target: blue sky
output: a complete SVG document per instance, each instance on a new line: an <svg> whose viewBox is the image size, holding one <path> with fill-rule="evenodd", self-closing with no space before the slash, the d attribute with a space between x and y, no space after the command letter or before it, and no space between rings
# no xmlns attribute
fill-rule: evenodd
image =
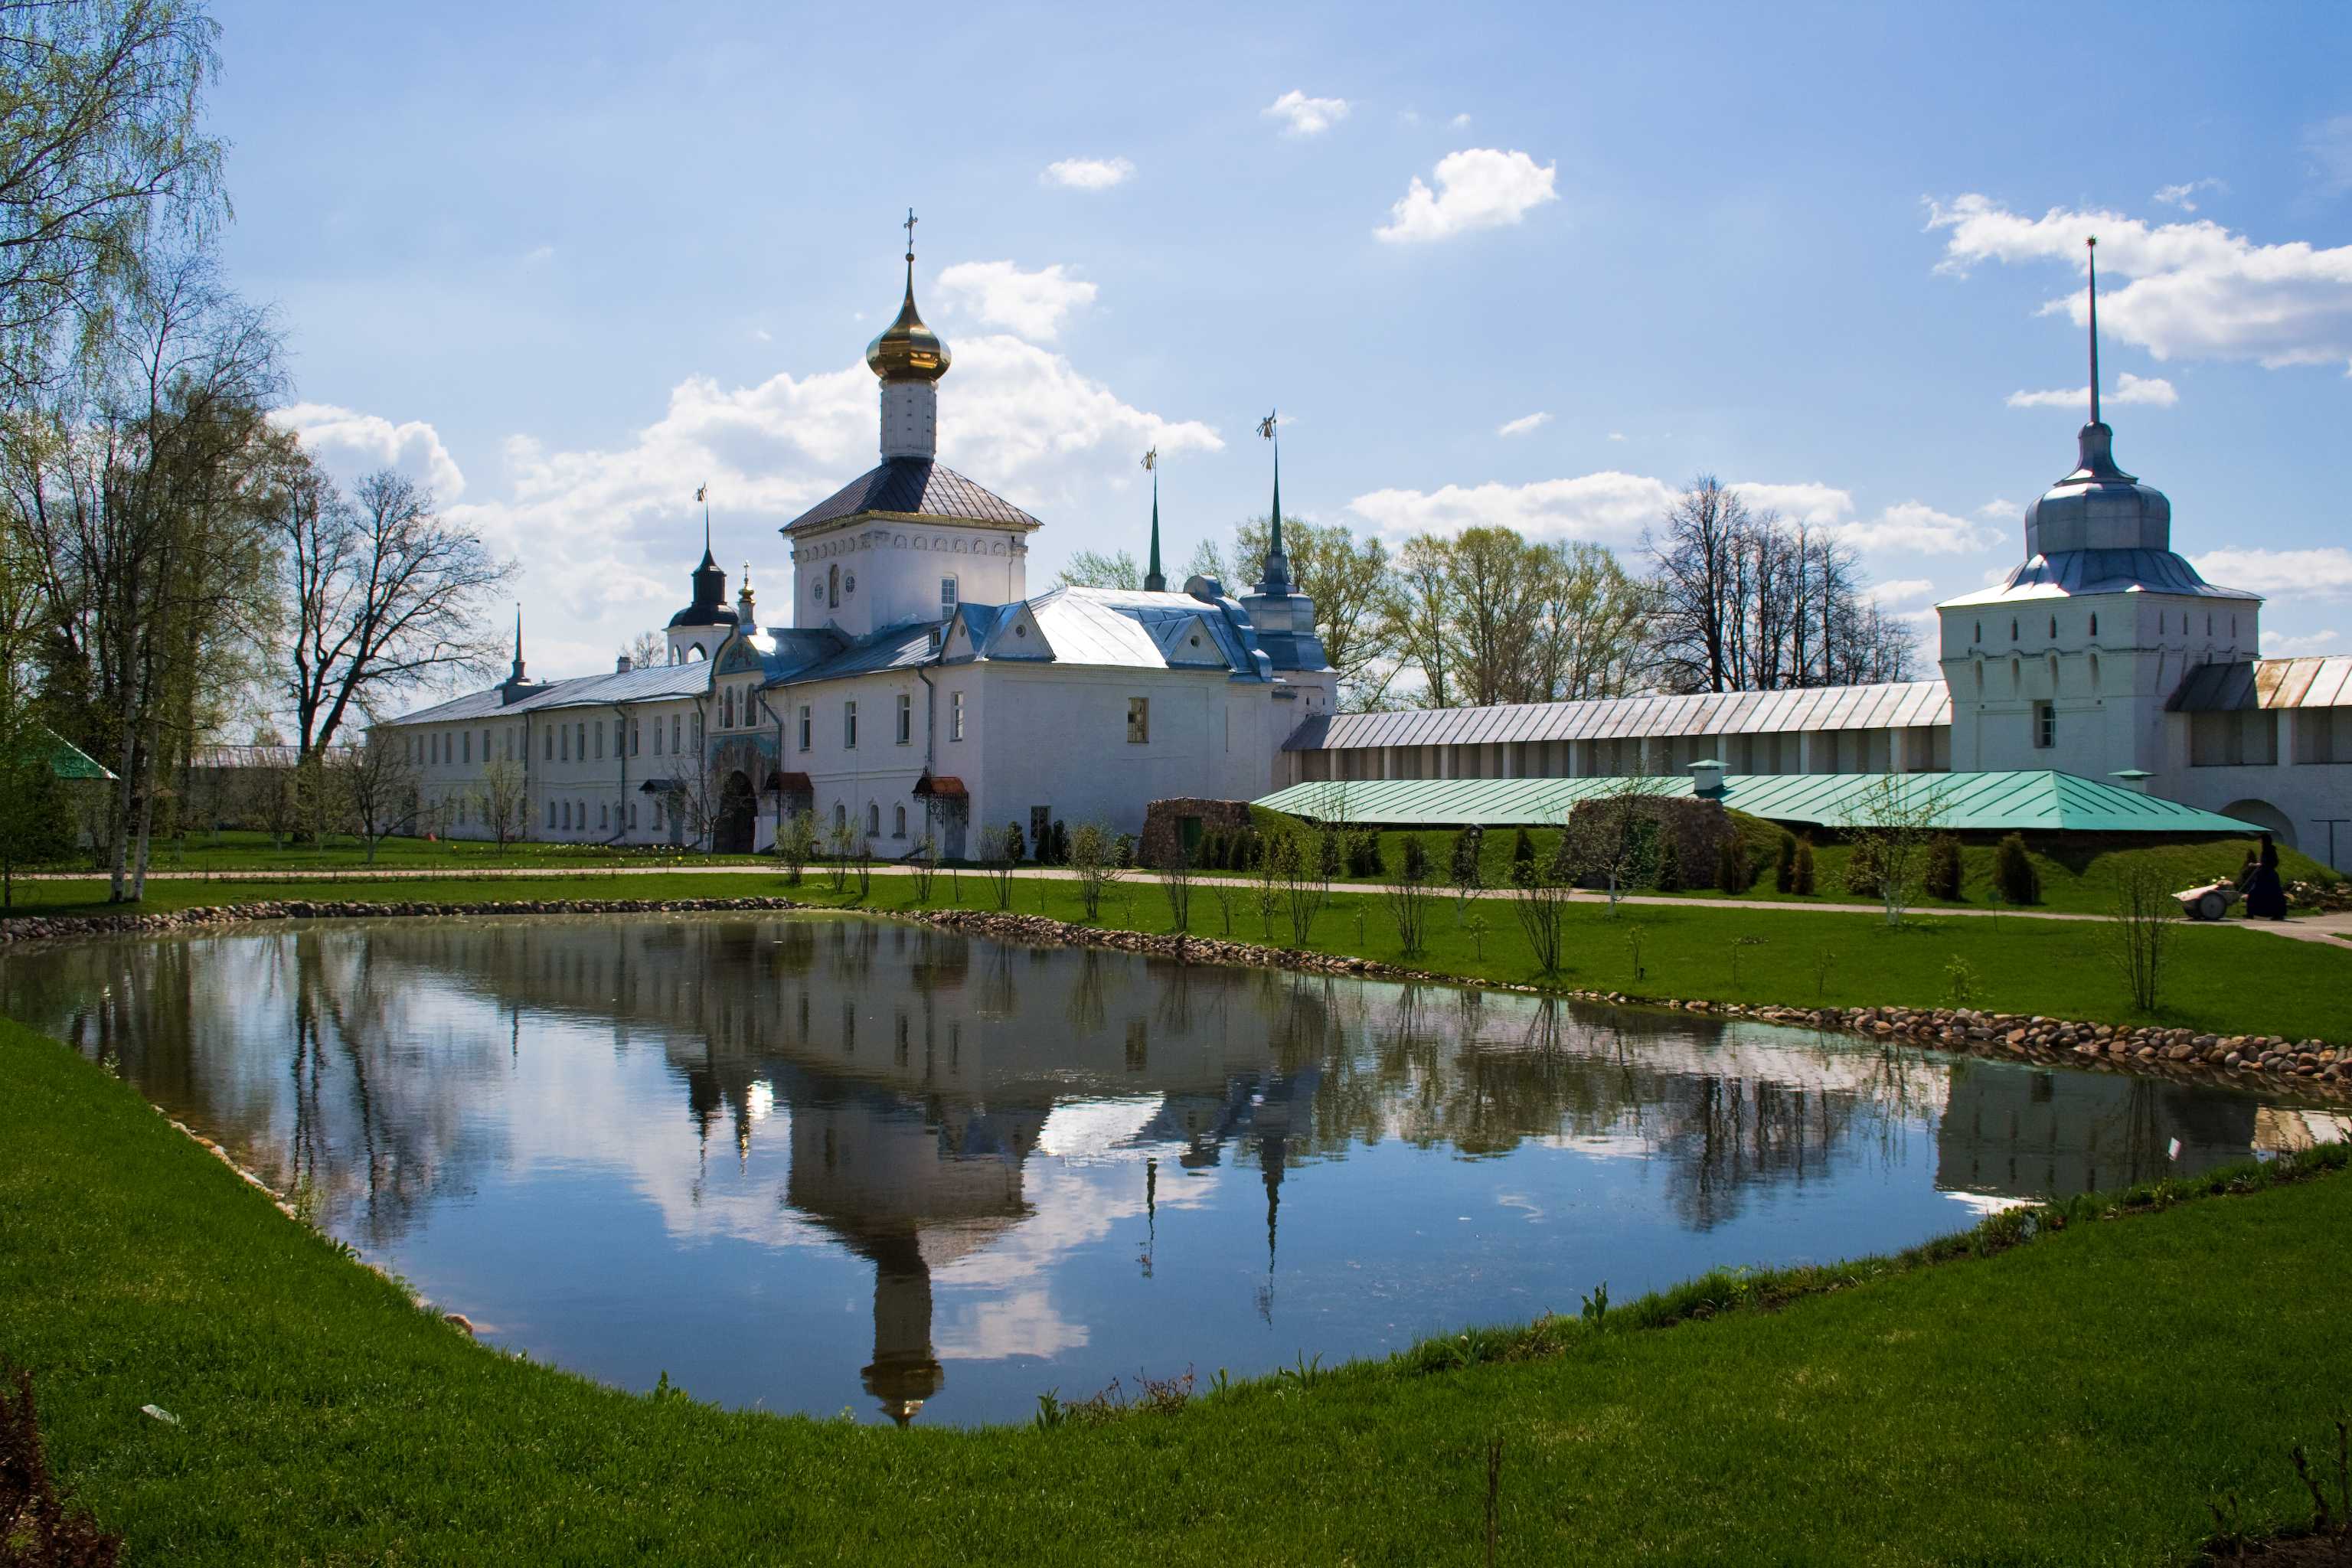
<svg viewBox="0 0 2352 1568"><path fill-rule="evenodd" d="M897 305L903 212L918 209L918 294L958 361L941 387L942 458L1038 514L1033 592L1074 548L1141 548L1148 507L1137 458L1158 443L1171 555L1265 506L1267 460L1254 417L1284 410L1286 510L1390 537L1489 521L1630 549L1667 490L1704 470L1848 533L1898 611L1979 585L2021 553L2021 506L2072 466L2078 401L2011 402L2084 387L2079 240L2100 233L2105 378L2119 460L2173 498L2176 545L2220 581L2270 595L2265 652L2352 651L2352 561L2342 462L2352 393L2352 9L2172 6L1465 8L1338 6L934 8L226 5L215 126L231 141L232 276L279 310L294 352L295 426L342 471L391 460L429 479L499 547L521 554L535 673L585 672L682 604L701 528L690 494L709 479L721 560L751 563L766 619L782 616L789 560L774 528L873 463L875 393L861 351Z"/></svg>

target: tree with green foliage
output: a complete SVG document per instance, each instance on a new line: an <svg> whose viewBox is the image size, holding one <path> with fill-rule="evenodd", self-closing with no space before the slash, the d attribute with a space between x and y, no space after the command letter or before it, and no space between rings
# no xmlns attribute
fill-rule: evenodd
<svg viewBox="0 0 2352 1568"><path fill-rule="evenodd" d="M1678 842L1672 835L1665 837L1660 849L1655 884L1656 889L1663 893L1682 891L1683 884Z"/></svg>
<svg viewBox="0 0 2352 1568"><path fill-rule="evenodd" d="M1784 894L1794 892L1795 867L1797 853L1797 842L1795 835L1784 829L1780 832L1777 847L1775 874L1775 889Z"/></svg>
<svg viewBox="0 0 2352 1568"><path fill-rule="evenodd" d="M1928 896L1947 901L1958 901L1962 898L1964 875L1962 847L1957 836L1945 832L1937 836L1928 846L1924 879L1924 888Z"/></svg>
<svg viewBox="0 0 2352 1568"><path fill-rule="evenodd" d="M1790 891L1801 896L1812 896L1816 889L1815 851L1810 834L1797 837L1792 858Z"/></svg>
<svg viewBox="0 0 2352 1568"><path fill-rule="evenodd" d="M1995 852L1994 884L2002 901L2012 906L2024 907L2041 902L2042 892L2040 877L2021 834L2011 831L1999 841Z"/></svg>
<svg viewBox="0 0 2352 1568"><path fill-rule="evenodd" d="M1722 893L1736 895L1744 892L1748 885L1748 871L1738 835L1736 831L1724 834L1718 842L1717 864L1716 869L1716 886Z"/></svg>
<svg viewBox="0 0 2352 1568"><path fill-rule="evenodd" d="M1517 828L1510 855L1511 875L1515 880L1524 874L1524 868L1532 867L1535 858L1533 843L1524 826Z"/></svg>

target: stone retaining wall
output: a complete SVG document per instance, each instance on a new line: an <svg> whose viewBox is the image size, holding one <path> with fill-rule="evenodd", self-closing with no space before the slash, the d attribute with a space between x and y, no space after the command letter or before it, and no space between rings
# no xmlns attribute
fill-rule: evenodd
<svg viewBox="0 0 2352 1568"><path fill-rule="evenodd" d="M1896 1039L1931 1048L2008 1058L2116 1067L2137 1071L2304 1089L2330 1098L2352 1100L2352 1052L2316 1039L2295 1041L2262 1034L2221 1036L2182 1029L2111 1025L1963 1009L1896 1007L1805 1008L1775 1005L1693 1001L1583 989L1553 992L1533 985L1482 981L1360 958L1202 937L1163 935L1076 924L1037 915L961 908L912 911L812 905L782 896L725 899L594 899L467 903L281 900L121 916L27 918L0 923L0 943L142 933L294 919L720 912L850 912L907 920L1014 942L1102 947L1192 963L1265 967L1562 997L1585 1003L1650 1007Z"/></svg>

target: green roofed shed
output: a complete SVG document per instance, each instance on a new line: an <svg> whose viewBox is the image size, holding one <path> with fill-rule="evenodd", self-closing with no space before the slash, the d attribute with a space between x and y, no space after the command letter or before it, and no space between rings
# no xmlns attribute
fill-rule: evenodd
<svg viewBox="0 0 2352 1568"><path fill-rule="evenodd" d="M2119 786L2053 771L1904 774L1906 789L1937 790L1946 805L1940 826L1955 831L2242 834L2257 831L2255 826ZM1293 785L1255 804L1294 816L1380 826L1538 826L1560 822L1578 801L1609 794L1624 782L1612 777L1581 778L1318 781ZM1774 821L1840 829L1864 825L1871 793L1885 774L1769 774L1727 776L1718 798L1726 806ZM1659 777L1647 782L1648 794L1685 797L1694 792L1688 777Z"/></svg>

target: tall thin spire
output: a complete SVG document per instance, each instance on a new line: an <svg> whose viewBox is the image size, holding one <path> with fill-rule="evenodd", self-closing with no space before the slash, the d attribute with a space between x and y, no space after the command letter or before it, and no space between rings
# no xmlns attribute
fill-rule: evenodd
<svg viewBox="0 0 2352 1568"><path fill-rule="evenodd" d="M1282 518L1279 491L1278 415L1271 410L1259 423L1258 434L1273 444L1273 493L1269 524L1269 542L1264 563L1260 593L1271 595L1286 595L1290 589L1289 566L1282 542Z"/></svg>
<svg viewBox="0 0 2352 1568"><path fill-rule="evenodd" d="M519 686L526 682L523 644L522 612L517 601L513 658L509 685Z"/></svg>
<svg viewBox="0 0 2352 1568"><path fill-rule="evenodd" d="M2089 382L2090 424L2101 424L2100 401L2100 382L2096 309L2095 237L2086 238L2086 251L2088 261Z"/></svg>
<svg viewBox="0 0 2352 1568"><path fill-rule="evenodd" d="M1152 474L1152 502L1148 569L1144 580L1144 589L1149 592L1159 593L1166 591L1166 579L1162 570L1159 508L1159 482L1156 447L1147 452L1143 459L1143 467Z"/></svg>

